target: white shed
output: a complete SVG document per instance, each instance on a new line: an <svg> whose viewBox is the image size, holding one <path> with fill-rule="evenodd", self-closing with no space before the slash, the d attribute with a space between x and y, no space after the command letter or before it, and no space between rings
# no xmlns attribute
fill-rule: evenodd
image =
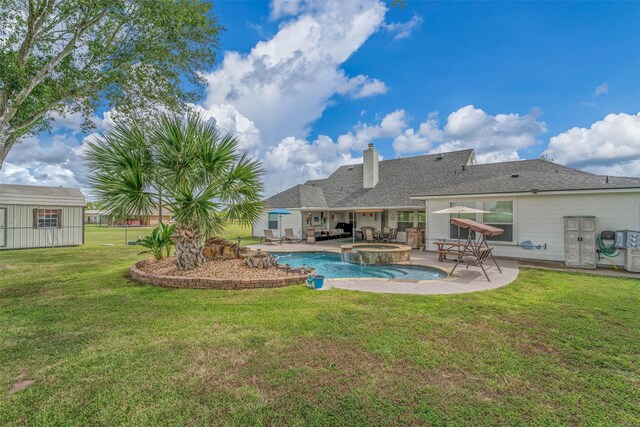
<svg viewBox="0 0 640 427"><path fill-rule="evenodd" d="M0 184L0 250L68 246L80 245L84 243L84 224L83 224L85 200L79 189L56 187L29 186Z"/></svg>

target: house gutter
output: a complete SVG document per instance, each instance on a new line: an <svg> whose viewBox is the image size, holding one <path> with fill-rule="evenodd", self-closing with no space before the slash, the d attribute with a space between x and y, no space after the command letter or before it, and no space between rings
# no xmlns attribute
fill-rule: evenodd
<svg viewBox="0 0 640 427"><path fill-rule="evenodd" d="M476 197L487 197L530 196L553 195L570 195L593 194L626 193L640 193L640 188L613 188L611 189L596 189L574 190L534 190L519 192L487 193L457 193L442 195L416 195L410 196L410 200L426 200L449 199L453 197L467 198Z"/></svg>

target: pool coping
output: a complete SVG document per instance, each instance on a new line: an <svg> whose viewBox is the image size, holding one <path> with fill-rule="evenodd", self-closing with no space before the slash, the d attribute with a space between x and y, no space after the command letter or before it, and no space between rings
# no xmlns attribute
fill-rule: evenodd
<svg viewBox="0 0 640 427"><path fill-rule="evenodd" d="M340 280L348 281L352 280L357 281L365 281L369 280L382 281L392 281L410 283L431 283L435 281L440 281L455 280L459 277L457 273L452 274L447 270L441 267L433 265L416 264L405 261L401 262L388 264L367 264L371 266L403 266L414 267L420 269L433 269L438 270L447 275L441 278L433 279L414 280L408 279L397 279L369 277L357 277L351 278L347 277L325 278L325 281L342 281ZM282 251L279 253L330 253L340 255L339 253L330 252L328 251L298 251L294 252L288 251Z"/></svg>
<svg viewBox="0 0 640 427"><path fill-rule="evenodd" d="M501 274L493 267L486 269L492 281L488 282L479 268L470 269L460 268L453 275L449 274L454 264L442 265L436 265L437 254L413 250L411 255L419 258L406 262L402 262L389 265L404 265L435 268L447 273L447 278L428 280L410 280L379 278L325 278L325 289L333 288L366 292L400 294L430 295L441 294L456 294L496 289L511 283L517 278L519 271L517 260L500 259ZM340 246L332 247L320 247L310 248L303 244L292 244L286 246L252 245L268 252L279 253L327 253L340 254Z"/></svg>

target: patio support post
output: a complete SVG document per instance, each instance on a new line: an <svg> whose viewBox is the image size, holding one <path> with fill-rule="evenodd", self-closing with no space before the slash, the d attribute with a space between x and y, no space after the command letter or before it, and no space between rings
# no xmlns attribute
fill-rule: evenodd
<svg viewBox="0 0 640 427"><path fill-rule="evenodd" d="M356 218L356 213L354 209L352 212L353 214L352 219L353 217L352 230L352 243L355 243L355 232L356 232L355 228Z"/></svg>

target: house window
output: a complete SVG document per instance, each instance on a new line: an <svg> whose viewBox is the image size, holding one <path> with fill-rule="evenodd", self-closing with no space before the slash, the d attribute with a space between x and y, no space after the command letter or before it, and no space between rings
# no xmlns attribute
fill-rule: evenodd
<svg viewBox="0 0 640 427"><path fill-rule="evenodd" d="M407 228L414 227L414 211L398 211L397 215L398 217L397 223L397 227L399 232L405 232Z"/></svg>
<svg viewBox="0 0 640 427"><path fill-rule="evenodd" d="M500 228L505 231L502 235L494 237L487 237L487 240L509 242L513 242L513 201L485 201L483 204L483 210L492 212L483 214L483 223Z"/></svg>
<svg viewBox="0 0 640 427"><path fill-rule="evenodd" d="M62 226L62 209L33 209L34 221L34 228L54 228Z"/></svg>
<svg viewBox="0 0 640 427"><path fill-rule="evenodd" d="M272 213L268 214L268 229L273 230L278 229L278 215L276 214L270 214Z"/></svg>
<svg viewBox="0 0 640 427"><path fill-rule="evenodd" d="M469 231L468 229L460 228L454 224L450 224L450 239L467 239ZM476 201L460 201L458 202L451 202L449 207L462 206L472 208L476 208ZM476 214L450 214L450 218L458 218L465 219L476 220Z"/></svg>
<svg viewBox="0 0 640 427"><path fill-rule="evenodd" d="M417 216L418 214L418 227L425 228L426 228L426 212L424 211L418 211Z"/></svg>

